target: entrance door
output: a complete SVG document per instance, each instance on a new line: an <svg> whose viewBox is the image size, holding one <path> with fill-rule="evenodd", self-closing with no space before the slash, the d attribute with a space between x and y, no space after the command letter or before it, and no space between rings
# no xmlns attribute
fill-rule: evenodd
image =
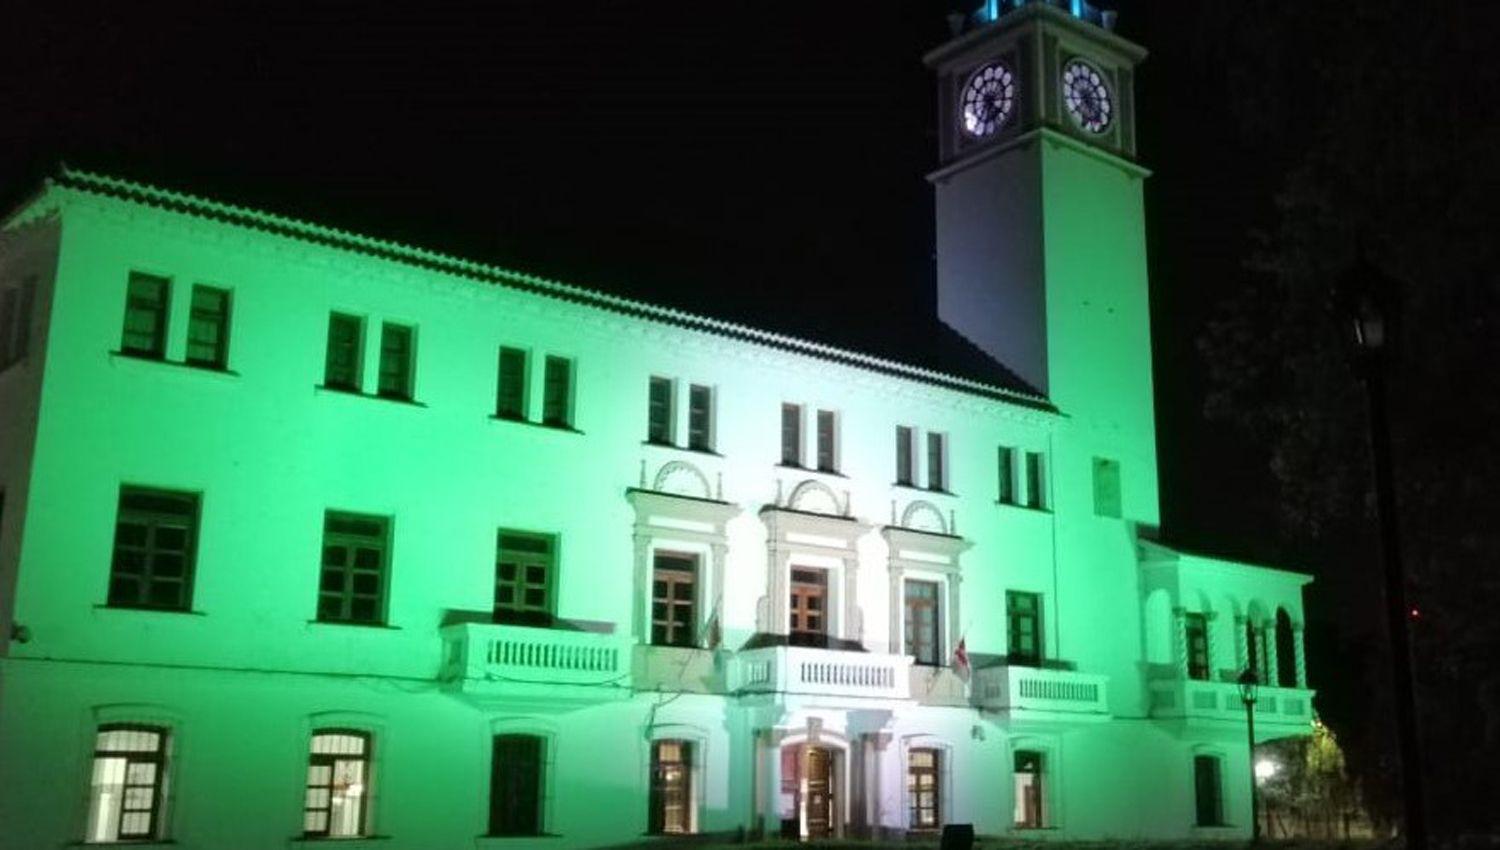
<svg viewBox="0 0 1500 850"><path fill-rule="evenodd" d="M818 747L807 747L806 800L806 820L807 836L812 839L826 838L833 836L834 810L832 755L829 749Z"/></svg>
<svg viewBox="0 0 1500 850"><path fill-rule="evenodd" d="M794 568L791 572L789 611L789 642L794 645L821 647L827 645L827 632L826 603L827 599L826 572L820 569Z"/></svg>

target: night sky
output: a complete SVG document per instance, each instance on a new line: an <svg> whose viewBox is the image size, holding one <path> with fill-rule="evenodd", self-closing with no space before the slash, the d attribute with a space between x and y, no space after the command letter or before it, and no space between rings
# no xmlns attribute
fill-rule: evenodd
<svg viewBox="0 0 1500 850"><path fill-rule="evenodd" d="M431 3L388 2L377 5L228 3L67 11L39 2L10 9L0 39L0 197L9 207L26 196L58 161L444 250L582 284L857 346L934 309L932 202L925 176L936 157L932 82L919 57L948 36L943 3L484 3L435 12ZM1215 305L1242 283L1248 228L1267 220L1279 166L1241 141L1212 45L1198 35L1193 2L1121 2L1120 31L1152 51L1138 81L1140 161L1156 171L1147 188L1164 526L1170 540L1242 559L1291 559L1286 567L1309 568L1274 540L1271 485L1263 457L1202 417L1203 370L1193 342Z"/></svg>

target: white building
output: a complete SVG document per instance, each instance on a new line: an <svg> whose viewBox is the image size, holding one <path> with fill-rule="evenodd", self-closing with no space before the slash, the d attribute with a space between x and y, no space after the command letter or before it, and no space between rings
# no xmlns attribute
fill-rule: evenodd
<svg viewBox="0 0 1500 850"><path fill-rule="evenodd" d="M1302 575L1174 551L1139 534L1159 520L1140 168L1133 160L1131 73L1143 52L1095 24L1038 3L1018 8L931 53L945 106L937 188L940 318L972 346L968 360L888 361L92 173L64 171L4 221L0 237L0 630L0 845L30 848L128 840L144 846L270 848L329 837L376 848L600 847L652 834L892 835L972 822L980 834L1072 837L1238 837L1250 829L1245 716L1235 679L1249 666L1266 682L1255 709L1259 737L1306 733L1312 713L1302 662Z"/></svg>

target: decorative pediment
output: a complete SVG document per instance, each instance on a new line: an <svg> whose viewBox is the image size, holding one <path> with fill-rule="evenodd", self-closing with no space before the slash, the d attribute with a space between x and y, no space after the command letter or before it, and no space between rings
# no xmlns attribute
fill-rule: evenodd
<svg viewBox="0 0 1500 850"><path fill-rule="evenodd" d="M703 499L714 498L707 476L693 464L683 460L674 460L663 464L658 470L652 482L651 489L657 492Z"/></svg>
<svg viewBox="0 0 1500 850"><path fill-rule="evenodd" d="M941 511L929 501L918 499L910 502L901 513L898 525L903 528L942 535L950 535L950 523L945 520Z"/></svg>

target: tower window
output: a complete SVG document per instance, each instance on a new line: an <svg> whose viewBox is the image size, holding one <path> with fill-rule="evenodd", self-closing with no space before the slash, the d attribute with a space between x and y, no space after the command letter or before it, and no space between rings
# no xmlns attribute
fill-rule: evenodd
<svg viewBox="0 0 1500 850"><path fill-rule="evenodd" d="M1014 664L1026 666L1037 666L1043 658L1041 599L1041 594L1017 591L1007 591L1008 649L1008 660Z"/></svg>
<svg viewBox="0 0 1500 850"><path fill-rule="evenodd" d="M123 353L154 359L162 359L165 355L167 327L167 316L170 282L167 278L132 271L128 279L126 308L121 347Z"/></svg>
<svg viewBox="0 0 1500 850"><path fill-rule="evenodd" d="M378 389L378 394L383 397L401 400L410 400L413 394L412 385L414 359L413 354L413 330L410 326L386 322L382 326Z"/></svg>
<svg viewBox="0 0 1500 850"><path fill-rule="evenodd" d="M664 445L672 445L674 441L674 382L669 378L654 376L649 380L648 413L648 442Z"/></svg>
<svg viewBox="0 0 1500 850"><path fill-rule="evenodd" d="M1044 755L1040 752L1028 750L1017 750L1014 754L1014 807L1013 826L1019 829L1040 829L1046 826L1044 775Z"/></svg>
<svg viewBox="0 0 1500 850"><path fill-rule="evenodd" d="M92 843L103 843L158 840L160 836L160 812L166 762L167 730L159 727L122 724L100 726L97 731L91 780L87 840Z"/></svg>
<svg viewBox="0 0 1500 850"><path fill-rule="evenodd" d="M549 624L554 616L554 595L556 564L556 536L537 534L502 529L498 532L496 568L495 603L494 613L496 621L540 625Z"/></svg>
<svg viewBox="0 0 1500 850"><path fill-rule="evenodd" d="M909 805L909 828L916 830L935 830L941 825L940 810L940 764L941 754L939 750L930 748L913 748L908 751L907 794Z"/></svg>
<svg viewBox="0 0 1500 850"><path fill-rule="evenodd" d="M1196 755L1194 759L1194 777L1196 812L1196 825L1201 826L1220 826L1224 825L1220 768L1220 758L1208 755Z"/></svg>
<svg viewBox="0 0 1500 850"><path fill-rule="evenodd" d="M496 414L497 418L517 420L524 420L526 415L527 353L521 349L508 347L501 347L499 353L499 363Z"/></svg>
<svg viewBox="0 0 1500 850"><path fill-rule="evenodd" d="M697 558L689 554L658 552L654 555L652 587L652 625L651 642L655 645L688 647L697 645L696 623L697 569Z"/></svg>
<svg viewBox="0 0 1500 850"><path fill-rule="evenodd" d="M709 452L714 451L714 391L710 386L693 384L689 387L688 434L688 448L698 451Z"/></svg>
<svg viewBox="0 0 1500 850"><path fill-rule="evenodd" d="M653 743L652 750L649 825L649 831L653 834L679 835L693 833L692 812L692 782L691 743L683 741L663 740Z"/></svg>
<svg viewBox="0 0 1500 850"><path fill-rule="evenodd" d="M837 415L834 411L821 410L817 411L817 470L823 472L836 473L838 469L838 442Z"/></svg>
<svg viewBox="0 0 1500 850"><path fill-rule="evenodd" d="M914 429L906 426L896 426L896 484L904 486L912 486L915 482L915 463L914 450L915 434Z"/></svg>
<svg viewBox="0 0 1500 850"><path fill-rule="evenodd" d="M120 493L108 598L110 606L150 608L184 611L190 609L200 500L196 494L131 487L123 487Z"/></svg>
<svg viewBox="0 0 1500 850"><path fill-rule="evenodd" d="M936 491L946 491L948 487L947 466L946 462L947 446L946 434L930 432L927 435L927 483L928 489Z"/></svg>
<svg viewBox="0 0 1500 850"><path fill-rule="evenodd" d="M783 403L781 411L781 461L783 465L798 467L802 466L802 406L795 404Z"/></svg>
<svg viewBox="0 0 1500 850"><path fill-rule="evenodd" d="M366 835L367 800L370 794L370 735L350 730L319 730L312 735L304 810L304 836L311 838L347 838Z"/></svg>
<svg viewBox="0 0 1500 850"><path fill-rule="evenodd" d="M1210 665L1208 641L1207 618L1203 613L1191 612L1184 615L1184 623L1187 654L1188 677L1197 680L1208 680L1210 676Z"/></svg>
<svg viewBox="0 0 1500 850"><path fill-rule="evenodd" d="M542 810L544 775L543 753L545 744L542 738L531 735L501 735L493 738L489 834L493 836L533 836L542 834Z"/></svg>
<svg viewBox="0 0 1500 850"><path fill-rule="evenodd" d="M194 285L192 293L191 309L188 333L186 360L189 364L215 369L224 369L227 365L227 352L230 316L230 294L227 290L201 285Z"/></svg>
<svg viewBox="0 0 1500 850"><path fill-rule="evenodd" d="M999 446L998 451L998 501L1003 504L1009 504L1013 505L1017 503L1016 482L1016 449L1006 446Z"/></svg>
<svg viewBox="0 0 1500 850"><path fill-rule="evenodd" d="M360 624L379 624L384 622L387 574L389 520L384 517L327 511L325 519L317 618L321 621Z"/></svg>
<svg viewBox="0 0 1500 850"><path fill-rule="evenodd" d="M1045 489L1044 458L1041 452L1027 451L1025 455L1026 489L1026 506L1033 509L1040 510L1045 509L1047 501Z"/></svg>
<svg viewBox="0 0 1500 850"><path fill-rule="evenodd" d="M1118 461L1109 458L1095 457L1093 463L1094 508L1096 516L1118 518L1122 516L1120 465Z"/></svg>
<svg viewBox="0 0 1500 850"><path fill-rule="evenodd" d="M554 427L571 428L573 424L573 384L574 362L568 358L548 354L545 360L544 373L543 424Z"/></svg>
<svg viewBox="0 0 1500 850"><path fill-rule="evenodd" d="M325 365L324 385L329 388L359 392L361 387L363 336L363 318L334 312L330 314Z"/></svg>

